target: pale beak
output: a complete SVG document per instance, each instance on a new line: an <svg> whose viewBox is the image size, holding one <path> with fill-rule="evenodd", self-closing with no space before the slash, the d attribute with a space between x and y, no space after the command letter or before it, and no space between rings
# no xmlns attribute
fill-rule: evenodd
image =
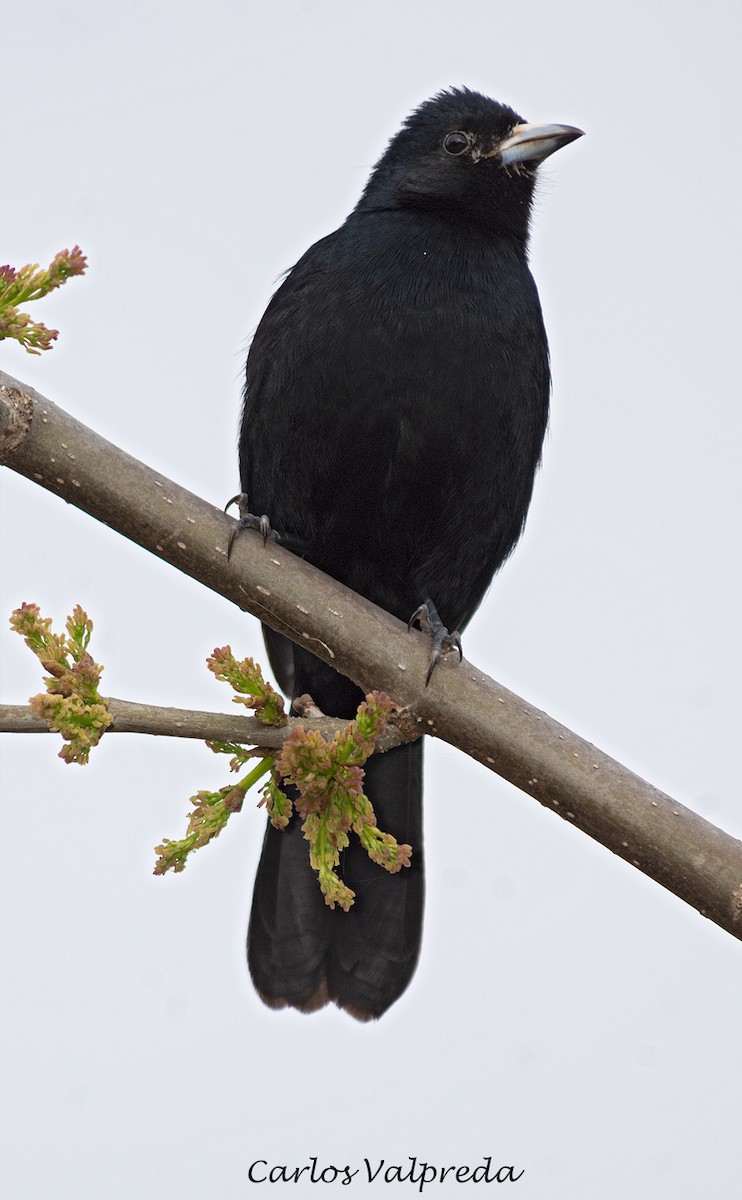
<svg viewBox="0 0 742 1200"><path fill-rule="evenodd" d="M508 166L523 162L539 163L562 147L584 135L584 131L574 127L557 124L539 124L523 123L515 126L509 136L497 146L493 153L498 154L503 165Z"/></svg>

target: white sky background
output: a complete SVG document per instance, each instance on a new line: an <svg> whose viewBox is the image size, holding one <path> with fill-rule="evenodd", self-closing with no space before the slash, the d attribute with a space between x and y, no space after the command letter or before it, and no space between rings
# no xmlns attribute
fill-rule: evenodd
<svg viewBox="0 0 742 1200"><path fill-rule="evenodd" d="M244 350L280 273L352 208L373 164L409 109L444 86L464 83L510 103L529 118L579 124L589 135L546 164L536 212L531 253L553 351L554 397L551 429L526 535L465 636L466 655L505 684L738 837L742 834L739 788L740 437L740 18L737 4L488 2L224 3L3 4L2 263L44 262L77 241L90 258L89 274L35 307L34 316L62 330L57 348L37 359L3 342L0 364L116 443L219 506L237 490L236 435ZM84 770L61 764L57 738L3 738L0 809L1 1048L0 1191L11 1200L246 1197L250 1162L362 1166L363 1157L477 1165L485 1154L526 1172L512 1192L522 1200L737 1197L739 1174L742 946L661 888L474 763L439 743L428 745L426 786L428 899L423 958L410 990L380 1023L361 1027L333 1008L311 1018L264 1009L247 979L243 942L264 817L250 807L179 876L152 877L155 843L183 832L190 793L225 782L222 764L201 745L111 736ZM59 624L77 601L94 617L94 656L105 664L104 691L120 697L206 708L229 707L229 694L202 665L214 645L262 655L256 620L7 470L1 473L0 698L18 703L39 689L39 671L19 638L2 629L17 603L34 600ZM338 1193L301 1183L289 1195Z"/></svg>

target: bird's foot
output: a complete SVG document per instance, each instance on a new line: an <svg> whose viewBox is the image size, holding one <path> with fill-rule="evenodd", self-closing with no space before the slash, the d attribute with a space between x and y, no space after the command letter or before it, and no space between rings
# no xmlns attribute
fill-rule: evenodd
<svg viewBox="0 0 742 1200"><path fill-rule="evenodd" d="M234 503L238 504L239 518L233 525L230 531L227 550L227 558L230 558L234 543L238 535L245 529L251 529L261 533L264 545L269 539L278 542L280 538L271 527L270 521L267 515L257 516L249 511L247 494L243 492L231 498L225 507L225 514Z"/></svg>
<svg viewBox="0 0 742 1200"><path fill-rule="evenodd" d="M458 631L449 632L441 620L433 601L428 597L412 615L408 622L408 630L415 624L424 632L428 633L432 636L433 642L425 686L427 687L435 667L440 658L452 650L457 650L460 662L463 657L461 638Z"/></svg>
<svg viewBox="0 0 742 1200"><path fill-rule="evenodd" d="M230 558L234 543L239 534L245 529L253 529L262 535L264 545L270 540L297 555L302 556L306 553L308 544L306 540L293 534L281 533L273 529L268 515L257 516L249 511L247 493L240 493L232 498L225 507L225 512L234 504L238 504L239 517L230 530L227 552L228 559Z"/></svg>

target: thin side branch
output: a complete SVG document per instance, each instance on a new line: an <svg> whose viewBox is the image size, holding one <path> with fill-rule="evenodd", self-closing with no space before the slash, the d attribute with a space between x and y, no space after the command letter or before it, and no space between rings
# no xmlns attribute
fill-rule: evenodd
<svg viewBox="0 0 742 1200"><path fill-rule="evenodd" d="M228 563L226 551L230 523L220 511L110 444L25 385L0 372L0 461L85 511L225 597L348 675L366 692L381 688L412 713L422 730L454 744L657 881L732 934L742 937L742 844L664 794L579 737L492 680L466 661L439 665L427 690L424 686L429 650L427 639L286 551L251 533L242 534Z"/></svg>
<svg viewBox="0 0 742 1200"><path fill-rule="evenodd" d="M286 725L279 728L267 726L251 716L210 712L144 704L112 698L105 698L105 703L114 720L103 736L113 733L128 733L236 743L270 751L280 748L297 725L320 733L329 741L338 732L343 733L352 722L332 717L308 718L288 718ZM0 733L50 733L49 725L26 705L0 705ZM408 740L393 724L377 739L376 750L383 752Z"/></svg>

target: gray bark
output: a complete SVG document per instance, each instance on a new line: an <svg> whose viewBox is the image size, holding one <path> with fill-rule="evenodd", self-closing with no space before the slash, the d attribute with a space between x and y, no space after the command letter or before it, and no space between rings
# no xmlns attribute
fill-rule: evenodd
<svg viewBox="0 0 742 1200"><path fill-rule="evenodd" d="M230 523L223 513L110 444L31 389L0 372L0 461L149 550L315 653L353 679L363 690L382 689L409 711L404 737L421 730L455 745L638 868L738 938L742 932L742 844L652 786L566 728L504 688L469 663L442 662L435 670L429 688L424 687L429 650L428 640L293 555L249 532L238 539L230 562L225 555Z"/></svg>

